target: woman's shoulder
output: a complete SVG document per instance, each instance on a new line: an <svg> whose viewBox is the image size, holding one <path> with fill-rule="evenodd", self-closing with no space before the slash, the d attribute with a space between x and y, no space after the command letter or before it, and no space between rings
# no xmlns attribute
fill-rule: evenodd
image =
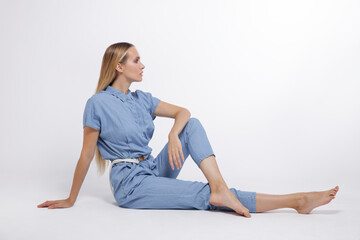
<svg viewBox="0 0 360 240"><path fill-rule="evenodd" d="M152 97L152 94L149 92L144 90L138 89L137 88L134 92L134 95L139 98L147 98Z"/></svg>
<svg viewBox="0 0 360 240"><path fill-rule="evenodd" d="M114 96L110 94L103 90L104 91L98 91L100 92L94 94L90 97L88 98L87 102L91 102L93 104L102 104L107 103L114 100ZM135 91L131 91L131 95L135 98L140 100L141 101L147 101L152 98L152 94L151 93L140 89L136 89Z"/></svg>
<svg viewBox="0 0 360 240"><path fill-rule="evenodd" d="M90 97L87 99L87 103L98 104L100 104L107 100L108 97L109 99L109 97L106 93L105 95L105 91L99 91L99 92L94 94Z"/></svg>

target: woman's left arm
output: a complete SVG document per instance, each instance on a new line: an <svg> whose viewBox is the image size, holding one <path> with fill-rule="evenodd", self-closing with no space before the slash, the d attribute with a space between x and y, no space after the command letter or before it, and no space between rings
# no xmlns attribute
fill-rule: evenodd
<svg viewBox="0 0 360 240"><path fill-rule="evenodd" d="M174 162L178 170L181 166L181 160L179 154L181 155L183 163L185 161L182 150L181 142L178 136L184 127L191 117L191 113L188 109L171 104L161 101L160 101L158 105L153 114L155 116L174 118L175 120L174 124L168 136L169 141L168 144L169 163L174 171Z"/></svg>

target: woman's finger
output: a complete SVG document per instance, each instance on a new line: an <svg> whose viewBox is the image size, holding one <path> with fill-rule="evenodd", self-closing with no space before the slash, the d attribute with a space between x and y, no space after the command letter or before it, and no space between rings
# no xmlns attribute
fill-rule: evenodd
<svg viewBox="0 0 360 240"><path fill-rule="evenodd" d="M176 153L178 164L180 169L182 167L181 163L180 154L179 155L180 148Z"/></svg>
<svg viewBox="0 0 360 240"><path fill-rule="evenodd" d="M169 153L169 162L172 169L173 170L174 170L174 166L172 160L171 154L169 151L168 155Z"/></svg>
<svg viewBox="0 0 360 240"><path fill-rule="evenodd" d="M45 201L44 203L38 204L37 207L39 208L44 206L45 205Z"/></svg>
<svg viewBox="0 0 360 240"><path fill-rule="evenodd" d="M176 152L174 151L173 150L172 155L173 159L177 169L179 169L179 168L176 156Z"/></svg>
<svg viewBox="0 0 360 240"><path fill-rule="evenodd" d="M41 207L48 207L51 203L53 201L47 201L43 203L38 205L39 209Z"/></svg>
<svg viewBox="0 0 360 240"><path fill-rule="evenodd" d="M52 205L48 207L48 209L52 209L60 207L62 205L59 203L55 203L57 204L52 204Z"/></svg>
<svg viewBox="0 0 360 240"><path fill-rule="evenodd" d="M181 162L181 157L183 157L182 149L182 145L180 139L178 139L178 146L177 155L180 166L182 165Z"/></svg>
<svg viewBox="0 0 360 240"><path fill-rule="evenodd" d="M177 169L179 169L179 166L177 154L176 150L174 150L174 160L176 164Z"/></svg>
<svg viewBox="0 0 360 240"><path fill-rule="evenodd" d="M183 153L181 148L180 152L182 159L183 164L185 160Z"/></svg>
<svg viewBox="0 0 360 240"><path fill-rule="evenodd" d="M171 169L174 169L174 167L171 161L171 157L169 152L169 162Z"/></svg>

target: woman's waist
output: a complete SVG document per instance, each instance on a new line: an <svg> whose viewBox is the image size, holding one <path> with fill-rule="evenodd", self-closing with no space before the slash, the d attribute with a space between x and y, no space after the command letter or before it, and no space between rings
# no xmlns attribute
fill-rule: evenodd
<svg viewBox="0 0 360 240"><path fill-rule="evenodd" d="M151 158L151 154L146 154L148 155L142 155L138 157L136 157L130 158L132 157L126 158L119 158L111 160L109 161L111 161L111 165L112 165L123 162L123 163L128 162L128 163L132 163L141 164L139 163L146 161L144 160L149 160Z"/></svg>

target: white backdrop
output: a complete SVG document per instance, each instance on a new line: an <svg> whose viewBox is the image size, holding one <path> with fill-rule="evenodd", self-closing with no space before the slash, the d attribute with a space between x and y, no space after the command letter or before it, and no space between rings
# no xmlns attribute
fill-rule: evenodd
<svg viewBox="0 0 360 240"><path fill-rule="evenodd" d="M359 197L353 190L359 189L360 131L360 32L359 1L158 1L0 1L1 42L0 46L1 80L0 96L1 116L1 150L0 187L4 193L1 198L8 204L22 204L25 200L31 208L46 200L62 199L68 197L75 168L82 146L82 116L86 101L94 93L100 72L102 56L109 44L125 41L135 44L145 66L143 81L129 86L132 91L139 89L150 92L163 101L187 108L204 126L216 155L219 167L228 186L243 190L279 194L302 191L323 190L340 185L339 199ZM107 172L102 177L97 177L95 160L93 161L78 198L89 196L113 200L110 191ZM149 146L153 148L152 156L156 157L166 143L168 134L173 124L173 119L158 117L155 121L155 132ZM179 176L179 179L207 181L189 156ZM8 223L10 212L1 220Z"/></svg>

